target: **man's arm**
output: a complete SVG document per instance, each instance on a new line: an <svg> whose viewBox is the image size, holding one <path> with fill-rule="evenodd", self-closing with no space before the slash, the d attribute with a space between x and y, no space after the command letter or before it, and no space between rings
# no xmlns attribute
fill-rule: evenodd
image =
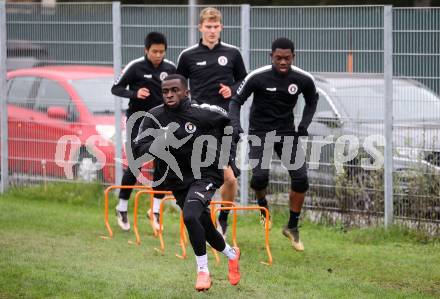
<svg viewBox="0 0 440 299"><path fill-rule="evenodd" d="M247 75L246 69L244 63L242 56L238 50L237 53L235 61L233 67L234 82L235 82L231 87L232 91L232 95L236 95L237 90L241 83Z"/></svg>
<svg viewBox="0 0 440 299"><path fill-rule="evenodd" d="M136 98L137 92L132 90L126 90L127 86L131 84L134 80L134 72L133 68L131 64L128 64L123 70L120 75L119 77L115 82L111 89L112 94L113 94L120 97L129 98Z"/></svg>
<svg viewBox="0 0 440 299"><path fill-rule="evenodd" d="M315 113L319 97L318 92L317 94L314 80L310 79L303 93L305 101L305 106L303 112L301 121L298 127L297 132L299 136L308 136L307 130L312 120Z"/></svg>
<svg viewBox="0 0 440 299"><path fill-rule="evenodd" d="M227 111L219 106L206 104L206 103L201 104L197 104L193 103L192 106L197 108L197 114L199 118L208 123L211 127L218 128L223 128L229 124L230 122Z"/></svg>
<svg viewBox="0 0 440 299"><path fill-rule="evenodd" d="M238 178L241 172L239 168L237 167L236 160L237 144L238 140L236 140L233 136L232 140L230 153L228 165L230 166L233 172L235 177Z"/></svg>
<svg viewBox="0 0 440 299"><path fill-rule="evenodd" d="M137 137L135 140L135 144L134 151L137 157L140 157L145 154L150 152L150 148L154 140L158 137L160 133L160 129L158 127L157 123L153 121L152 117L155 117L148 113L143 119L138 132Z"/></svg>
<svg viewBox="0 0 440 299"><path fill-rule="evenodd" d="M247 74L246 71L242 57L238 50L237 50L233 59L233 74L234 82L231 86L223 85L225 84L220 84L220 88L219 93L224 97L222 98L228 99L235 95L237 89Z"/></svg>
<svg viewBox="0 0 440 299"><path fill-rule="evenodd" d="M231 122L228 116L228 114L223 108L213 105L202 104L200 107L204 107L207 111L206 113L203 113L203 115L208 122L210 123L213 128L220 129L223 133L228 132L227 135L231 135ZM239 135L233 129L232 134L232 141L229 156L228 164L233 171L235 177L239 177L240 171L236 165L236 158L237 144L239 139Z"/></svg>
<svg viewBox="0 0 440 299"><path fill-rule="evenodd" d="M177 65L176 73L181 75L185 77L185 78L189 78L189 68L187 67L186 60L186 56L184 52L182 52L179 56L178 58Z"/></svg>
<svg viewBox="0 0 440 299"><path fill-rule="evenodd" d="M243 81L239 87L238 87L236 95L233 96L229 104L229 117L231 121L231 125L233 126L234 130L234 134L239 134L243 132L240 122L240 115L241 107L252 93L254 92L254 77L248 75Z"/></svg>

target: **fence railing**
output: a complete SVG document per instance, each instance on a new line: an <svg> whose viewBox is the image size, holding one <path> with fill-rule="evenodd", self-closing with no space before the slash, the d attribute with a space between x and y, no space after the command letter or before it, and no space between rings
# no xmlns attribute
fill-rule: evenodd
<svg viewBox="0 0 440 299"><path fill-rule="evenodd" d="M245 5L220 5L224 24L222 40L240 48L249 71L270 63L270 44L276 37L287 36L295 42L295 65L314 74L320 95L318 110L309 131L308 150L322 144L319 162L308 156L310 188L306 205L311 208L368 213L378 215L393 215L400 218L440 222L440 46L440 8L393 8L386 6L261 7ZM109 90L116 74L132 59L143 56L143 38L149 31L162 31L168 38L167 59L175 62L181 51L196 42L198 15L203 6L162 5L121 5L117 3L59 3L52 7L34 3L0 3L0 38L1 156L1 185L3 191L12 184L21 184L54 180L99 179L106 183L119 183L123 155L124 123L121 111L128 101L113 98ZM274 156L269 188L274 200L283 201L290 187L288 173ZM338 141L346 141L344 136L355 136L359 145L356 157L338 164L334 160L342 155L336 151ZM371 136L383 136L373 144L383 158L383 167L373 170L363 168L363 159L378 161L364 146ZM243 172L240 184L240 200L245 203L252 200L252 192L248 189L251 172ZM297 121L301 118L302 108L300 100L294 112ZM250 101L242 114L243 122L247 123ZM242 143L241 162L246 160L246 146ZM66 107L67 114L60 115L56 107ZM67 151L64 156L56 151L61 148Z"/></svg>

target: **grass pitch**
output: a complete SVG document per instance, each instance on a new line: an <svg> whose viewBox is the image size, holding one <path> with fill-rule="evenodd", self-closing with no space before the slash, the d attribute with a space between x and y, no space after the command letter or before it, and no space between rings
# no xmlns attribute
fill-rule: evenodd
<svg viewBox="0 0 440 299"><path fill-rule="evenodd" d="M142 205L139 223L142 241L140 246L128 244L135 240L133 232L125 233L118 229L113 211L116 201L112 199L110 220L115 233L114 239L99 238L106 233L103 220L103 189L97 185L60 184L48 186L47 190L40 186L11 191L0 197L0 298L209 298L416 298L440 298L440 242L411 231L395 228L385 231L381 228L342 230L338 227L328 227L307 222L302 222L301 236L306 248L304 253L294 252L289 242L280 232L288 216L286 207L274 212L274 225L271 231L271 247L274 263L270 268L258 262L266 259L263 231L258 222L257 214L250 213L239 216L237 240L242 252L241 266L242 280L237 287L229 285L227 278L227 260L222 255L220 265L216 266L212 254L208 252L213 285L207 293L197 293L194 289L196 265L192 249L188 246L188 258L182 262L173 255L181 250L178 244L178 213L169 208L165 211L165 228L164 235L166 250L163 256L153 249L159 246L159 240L154 238L145 216L146 208Z"/></svg>

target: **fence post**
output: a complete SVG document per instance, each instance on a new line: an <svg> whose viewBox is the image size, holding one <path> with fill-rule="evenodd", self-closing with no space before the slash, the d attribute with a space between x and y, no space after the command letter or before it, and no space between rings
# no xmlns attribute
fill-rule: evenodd
<svg viewBox="0 0 440 299"><path fill-rule="evenodd" d="M248 71L250 66L250 4L242 4L241 7L241 51L245 66ZM240 167L241 171L240 180L240 202L243 206L248 204L249 191L248 188L248 170L245 170L245 164L247 157L247 140L243 140L240 147ZM248 131L249 115L250 105L250 101L248 101L242 106L241 113L241 123L244 130L246 133Z"/></svg>
<svg viewBox="0 0 440 299"><path fill-rule="evenodd" d="M8 180L9 182L8 173L8 114L6 94L7 78L7 70L6 61L7 57L6 34L6 4L4 0L0 0L0 109L1 113L0 117L1 121L0 128L1 143L0 141L1 153L1 167L0 190L0 194L6 191L8 187Z"/></svg>
<svg viewBox="0 0 440 299"><path fill-rule="evenodd" d="M197 9L196 4L197 6L197 1L195 0L189 0L188 3L189 3L188 10L189 8L188 15L188 46L191 46L197 42L197 32L195 27L194 27L197 23L197 19L196 15Z"/></svg>
<svg viewBox="0 0 440 299"><path fill-rule="evenodd" d="M385 140L386 140L384 152L385 157L384 174L384 224L387 229L393 222L393 143L392 139L393 121L393 81L392 83L393 75L393 43L392 28L393 24L392 19L392 6L388 5L384 7L384 86L384 98L384 120Z"/></svg>
<svg viewBox="0 0 440 299"><path fill-rule="evenodd" d="M114 75L115 81L119 75L121 71L122 58L121 51L121 9L120 2L112 2L112 15L113 37L113 65ZM115 165L115 185L121 184L122 176L122 136L121 115L122 105L121 103L122 99L115 96L115 157L114 161ZM128 135L127 138L131 138Z"/></svg>

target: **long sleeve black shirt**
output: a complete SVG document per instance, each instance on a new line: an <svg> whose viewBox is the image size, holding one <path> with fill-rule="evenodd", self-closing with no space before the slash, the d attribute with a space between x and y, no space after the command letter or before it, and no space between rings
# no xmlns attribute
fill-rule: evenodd
<svg viewBox="0 0 440 299"><path fill-rule="evenodd" d="M224 127L230 125L230 121L225 110L219 107L205 104L199 105L186 98L178 107L173 109L169 108L165 105L161 105L149 111L152 117L148 115L144 118L140 127L138 136L135 147L136 152L139 158L146 153L152 154L156 160L161 158L154 155L154 150L150 150L155 146L155 140L159 143L158 139L166 140L165 131L156 130L162 128L170 127L173 122L178 124L178 128L173 134L179 141L189 137L189 140L178 148L167 146L167 150L176 159L179 168L183 176L183 180L180 179L174 170L170 167L163 186L171 190L176 190L185 189L196 180L191 166L193 155L194 147L199 146L202 151L201 161L214 161L210 166L200 168L201 179L210 179L217 188L223 184L223 170L221 165L219 168L219 159L221 151L221 143L224 132ZM209 136L217 141L214 143L195 144L196 139L201 135ZM155 129L156 133L143 137L142 133L149 129ZM166 167L166 161L159 160L161 167ZM166 144L168 141L161 141Z"/></svg>
<svg viewBox="0 0 440 299"><path fill-rule="evenodd" d="M232 123L235 128L240 128L240 111L241 107L250 95L254 93L253 102L250 109L249 134L264 134L275 129L278 135L290 135L295 133L294 117L293 110L297 102L299 94L303 94L305 101L305 106L301 120L298 129L306 130L310 124L316 109L318 98L313 76L309 73L293 65L287 74L279 74L272 65L267 65L251 72L245 79L238 89L236 95L230 100L229 115Z"/></svg>
<svg viewBox="0 0 440 299"><path fill-rule="evenodd" d="M121 74L112 87L111 92L115 95L130 99L127 114L127 118L131 116L134 113L140 111L147 111L163 103L163 99L161 89L161 82L167 75L176 73L176 67L170 60L164 59L156 69L146 56L131 61L131 62L126 65ZM137 91L141 88L147 88L150 92L150 96L145 99L137 98Z"/></svg>
<svg viewBox="0 0 440 299"><path fill-rule="evenodd" d="M229 108L229 99L225 99L219 92L221 83L230 87L233 95L243 79L246 77L246 71L242 57L239 51L236 47L220 41L211 49L203 45L201 39L199 43L182 51L178 59L177 66L177 72L189 79L191 95L192 100L195 100L200 103L206 103L219 106L226 110Z"/></svg>

